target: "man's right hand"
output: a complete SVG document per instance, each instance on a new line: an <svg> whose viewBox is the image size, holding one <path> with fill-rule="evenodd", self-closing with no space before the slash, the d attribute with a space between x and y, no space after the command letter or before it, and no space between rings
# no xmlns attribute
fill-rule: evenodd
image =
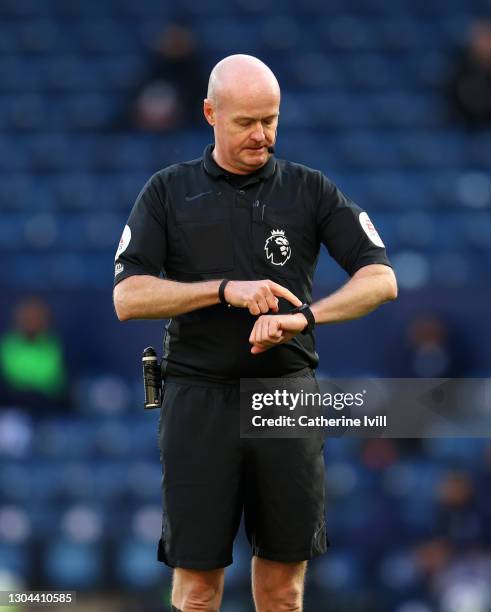
<svg viewBox="0 0 491 612"><path fill-rule="evenodd" d="M258 281L230 281L226 284L224 294L225 300L231 305L237 307L247 308L252 315L258 315L270 312L278 312L278 296L287 300L296 307L300 306L302 303L293 293L286 288L270 280L260 280Z"/></svg>

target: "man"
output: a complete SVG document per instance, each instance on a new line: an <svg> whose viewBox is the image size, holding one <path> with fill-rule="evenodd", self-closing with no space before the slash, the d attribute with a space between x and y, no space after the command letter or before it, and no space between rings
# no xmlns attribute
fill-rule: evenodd
<svg viewBox="0 0 491 612"><path fill-rule="evenodd" d="M206 148L203 158L164 169L152 177L138 197L116 253L114 303L119 320L139 318L171 318L164 337L164 396L159 430L163 471L164 520L157 558L175 568L172 595L173 610L218 610L222 596L225 566L231 563L231 548L243 510L247 534L253 550L252 581L257 611L302 610L303 584L307 560L325 552L328 543L325 530L323 444L314 439L239 439L238 382L241 377L311 376L318 362L312 332L313 324L332 323L358 318L397 296L396 282L381 240L366 214L344 197L322 173L273 157L280 102L280 88L272 71L256 58L237 54L220 61L212 71L203 115L214 130L215 144ZM321 241L352 278L337 292L311 305L312 280ZM302 307L302 311L291 315L294 307ZM163 269L166 279L157 278Z"/></svg>

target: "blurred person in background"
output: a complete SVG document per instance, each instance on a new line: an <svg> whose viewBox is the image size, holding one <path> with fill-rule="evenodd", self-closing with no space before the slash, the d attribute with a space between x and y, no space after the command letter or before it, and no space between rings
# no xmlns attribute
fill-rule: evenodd
<svg viewBox="0 0 491 612"><path fill-rule="evenodd" d="M14 306L12 329L6 331L0 339L0 381L1 403L36 409L43 409L43 415L46 411L64 409L67 405L67 376L61 340L51 326L51 313L47 304L40 297L28 296Z"/></svg>
<svg viewBox="0 0 491 612"><path fill-rule="evenodd" d="M259 612L286 610L301 611L307 561L326 552L323 437L242 440L239 434L239 382L241 377L299 377L311 382L318 362L313 335L314 325L355 319L396 298L398 287L381 239L367 215L320 172L273 156L279 115L280 87L272 71L256 57L235 54L217 63L211 74L203 109L206 120L214 129L215 143L206 147L202 158L160 170L146 183L133 208L115 256L114 304L119 320L170 318L164 343L164 398L160 417L159 436L163 474L164 518L157 558L174 569L172 598L173 610L218 610L223 595L224 567L232 563L232 546L244 511L246 531L253 553L252 577L254 601ZM311 304L313 276L321 243L351 278L337 292Z"/></svg>
<svg viewBox="0 0 491 612"><path fill-rule="evenodd" d="M439 313L433 312L422 312L412 317L404 332L404 336L391 353L394 355L391 366L393 375L403 377L430 378L464 377L468 374L472 364L472 357L457 329Z"/></svg>
<svg viewBox="0 0 491 612"><path fill-rule="evenodd" d="M144 131L159 132L185 127L189 128L201 124L202 116L199 111L202 92L205 88L205 79L196 36L190 28L181 22L168 24L156 41L149 62L149 69L143 81L138 85L126 117L119 120Z"/></svg>
<svg viewBox="0 0 491 612"><path fill-rule="evenodd" d="M436 512L435 523L436 529L440 535L449 539L457 550L469 549L482 544L485 531L484 518L479 511L474 483L470 475L463 471L451 471L443 476L437 491L439 505Z"/></svg>
<svg viewBox="0 0 491 612"><path fill-rule="evenodd" d="M469 126L491 125L491 20L480 20L471 26L468 44L461 53L455 74L450 84L450 95L456 110L467 122Z"/></svg>

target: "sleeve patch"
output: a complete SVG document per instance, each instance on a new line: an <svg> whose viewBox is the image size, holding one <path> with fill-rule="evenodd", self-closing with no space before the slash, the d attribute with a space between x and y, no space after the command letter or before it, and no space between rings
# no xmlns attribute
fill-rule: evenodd
<svg viewBox="0 0 491 612"><path fill-rule="evenodd" d="M366 234L373 244L379 247L384 248L385 246L382 240L366 212L361 212L359 216L359 221L361 226Z"/></svg>
<svg viewBox="0 0 491 612"><path fill-rule="evenodd" d="M121 254L126 250L129 245L131 238L131 230L129 225L125 225L117 250L115 256L115 262Z"/></svg>

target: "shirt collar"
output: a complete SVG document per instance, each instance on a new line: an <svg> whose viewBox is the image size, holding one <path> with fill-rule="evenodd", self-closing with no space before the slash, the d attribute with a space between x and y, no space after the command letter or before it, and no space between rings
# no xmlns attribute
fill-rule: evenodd
<svg viewBox="0 0 491 612"><path fill-rule="evenodd" d="M251 183L261 179L268 179L274 174L276 167L276 162L274 155L270 155L269 159L262 167L248 175L240 175L229 172L218 165L212 155L212 153L215 145L211 144L205 148L203 156L203 164L206 172L214 178L218 178L222 176L226 178L231 176L235 177L239 176L243 176L246 183L247 181L247 177L254 179Z"/></svg>

